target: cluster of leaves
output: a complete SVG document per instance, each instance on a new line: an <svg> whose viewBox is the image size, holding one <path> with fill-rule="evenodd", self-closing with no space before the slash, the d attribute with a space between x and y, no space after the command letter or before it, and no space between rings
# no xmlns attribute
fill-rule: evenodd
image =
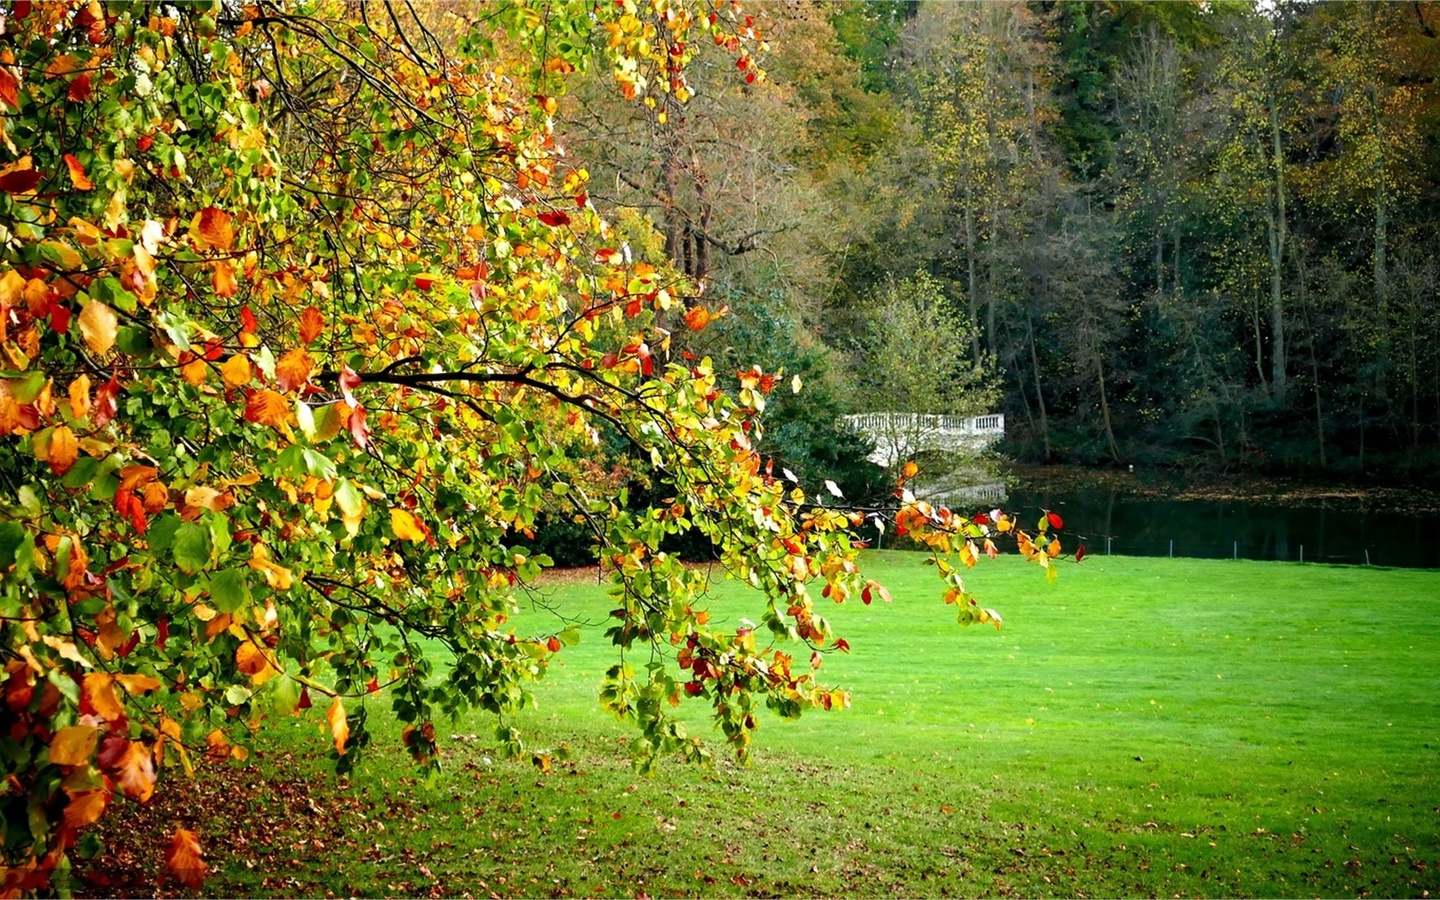
<svg viewBox="0 0 1440 900"><path fill-rule="evenodd" d="M614 575L616 665L606 676L601 702L639 727L641 756L704 750L667 711L689 695L710 703L720 729L743 756L762 705L787 716L848 701L813 677L823 651L845 647L815 606L810 584L834 601L884 593L860 574L851 530L865 514L826 506L767 467L755 444L775 375L749 368L732 377L706 358L669 358L670 335L645 314L679 308L692 289L667 269L634 261L587 200L585 172L568 167L551 131L564 76L595 56L613 61L623 94L683 93L687 46L706 38L733 48L745 77L759 77L746 49L744 14L699 2L494 4L449 46L422 9L330 3L182 4L12 3L0 49L0 353L0 624L5 892L44 890L65 872L68 852L118 793L144 803L166 767L246 757L245 737L265 719L323 705L339 768L352 767L367 742L366 698L386 692L417 761L434 761L437 718L476 705L500 716L500 738L516 754L525 746L506 718L575 632L525 636L506 626L517 596L549 560L518 547L544 511L585 522ZM719 631L699 605L705 579L660 548L667 537L693 528L713 542L726 568L764 597L759 626ZM655 472L654 500L637 508L585 472L603 427L626 442ZM180 829L165 854L172 872L193 888L206 871L195 835ZM947 514L907 502L900 512L912 532L947 528ZM704 329L710 313L692 298L685 327ZM803 671L785 643L806 647L812 671Z"/></svg>

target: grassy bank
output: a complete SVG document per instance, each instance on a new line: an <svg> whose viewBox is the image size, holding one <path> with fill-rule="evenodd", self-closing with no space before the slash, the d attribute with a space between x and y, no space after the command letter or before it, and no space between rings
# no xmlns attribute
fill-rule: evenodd
<svg viewBox="0 0 1440 900"><path fill-rule="evenodd" d="M675 895L1419 895L1440 889L1440 576L1433 572L1238 562L1102 558L1066 568L1055 586L1012 558L976 569L969 585L1007 616L1004 631L957 628L916 555L876 553L869 565L893 589L895 604L831 609L854 652L828 658L822 674L856 694L852 710L762 727L754 766L740 770L722 758L711 771L669 764L656 777L638 778L628 769L624 728L597 711L594 698L599 673L612 657L596 633L565 653L522 723L537 748L569 751L549 772L497 758L485 718L462 721L444 741L445 773L431 785L418 783L385 727L365 769L343 783L300 757L324 751L320 717L270 728L254 765L190 785L152 810L128 811L110 829L112 856L88 868L94 893L135 892L156 867L143 860L145 830L198 825L220 868L204 889L214 894ZM571 583L553 588L562 606L599 621L607 607L601 587ZM724 588L713 607L719 617L744 615ZM523 617L545 630L539 609Z"/></svg>

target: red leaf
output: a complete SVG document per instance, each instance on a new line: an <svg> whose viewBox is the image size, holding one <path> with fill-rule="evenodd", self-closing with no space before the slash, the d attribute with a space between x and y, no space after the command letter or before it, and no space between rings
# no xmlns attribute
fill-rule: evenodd
<svg viewBox="0 0 1440 900"><path fill-rule="evenodd" d="M552 653L560 652L562 645L557 636L551 636L547 641L546 645L548 650Z"/></svg>
<svg viewBox="0 0 1440 900"><path fill-rule="evenodd" d="M429 291L436 280L434 276L429 274L415 275L414 282L417 289L424 291Z"/></svg>
<svg viewBox="0 0 1440 900"><path fill-rule="evenodd" d="M65 305L52 301L49 307L49 313L51 329L59 334L67 334L72 315L71 310Z"/></svg>
<svg viewBox="0 0 1440 900"><path fill-rule="evenodd" d="M1047 517L1048 521L1051 526L1057 529L1063 528L1063 520L1061 516L1053 512L1048 512Z"/></svg>
<svg viewBox="0 0 1440 900"><path fill-rule="evenodd" d="M296 709L303 710L313 707L313 703L308 692L308 687L302 687L302 691L296 705Z"/></svg>
<svg viewBox="0 0 1440 900"><path fill-rule="evenodd" d="M307 307L300 315L299 324L299 332L302 343L308 346L322 333L324 325L324 320L320 311L312 305Z"/></svg>
<svg viewBox="0 0 1440 900"><path fill-rule="evenodd" d="M34 189L41 177L40 171L32 168L15 170L0 176L0 190L12 194L22 194Z"/></svg>
<svg viewBox="0 0 1440 900"><path fill-rule="evenodd" d="M367 683L366 688L368 692L375 693L380 690L380 686L376 677L372 677Z"/></svg>
<svg viewBox="0 0 1440 900"><path fill-rule="evenodd" d="M96 390L95 398L92 410L92 420L97 428L104 426L113 420L118 410L117 399L120 389L117 375L112 378Z"/></svg>
<svg viewBox="0 0 1440 900"><path fill-rule="evenodd" d="M1075 561L1078 563L1083 559L1086 553L1086 547L1082 545L1076 549L1075 556Z"/></svg>
<svg viewBox="0 0 1440 900"><path fill-rule="evenodd" d="M584 208L588 202L588 194L582 192L574 197L577 207Z"/></svg>
<svg viewBox="0 0 1440 900"><path fill-rule="evenodd" d="M157 633L156 646L163 651L169 636L169 621L167 616L161 616L157 623Z"/></svg>
<svg viewBox="0 0 1440 900"><path fill-rule="evenodd" d="M985 514L982 513L975 516L972 520L975 525L986 525L990 524L990 518Z"/></svg>
<svg viewBox="0 0 1440 900"><path fill-rule="evenodd" d="M568 225L571 221L569 216L565 213L561 211L549 211L538 214L539 220L550 227L557 227Z"/></svg>
<svg viewBox="0 0 1440 900"><path fill-rule="evenodd" d="M27 17L30 13L32 8L32 4L31 0L16 0L12 7L11 18L15 21L20 21Z"/></svg>
<svg viewBox="0 0 1440 900"><path fill-rule="evenodd" d="M837 638L835 642L835 648L843 652L849 652L850 646L846 640L842 638Z"/></svg>
<svg viewBox="0 0 1440 900"><path fill-rule="evenodd" d="M363 449L367 447L371 431L366 422L366 414L363 406L357 405L351 409L348 424L349 430L357 445Z"/></svg>
<svg viewBox="0 0 1440 900"><path fill-rule="evenodd" d="M242 306L240 316L242 333L247 333L254 334L257 330L258 324L248 305Z"/></svg>
<svg viewBox="0 0 1440 900"><path fill-rule="evenodd" d="M88 101L92 94L92 88L89 73L82 73L69 83L67 95L70 101L79 103Z"/></svg>

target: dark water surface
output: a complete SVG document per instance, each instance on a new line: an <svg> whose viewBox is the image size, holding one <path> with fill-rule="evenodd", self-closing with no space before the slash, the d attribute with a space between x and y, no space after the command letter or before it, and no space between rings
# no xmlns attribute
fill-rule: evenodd
<svg viewBox="0 0 1440 900"><path fill-rule="evenodd" d="M1051 490L1023 488L1010 491L1004 507L1032 526L1042 508L1055 511L1065 519L1066 549L1078 541L1092 554L1226 558L1360 564L1421 568L1440 568L1440 515L1360 512L1337 501L1308 505L1281 504L1273 501L1153 499L1106 488Z"/></svg>

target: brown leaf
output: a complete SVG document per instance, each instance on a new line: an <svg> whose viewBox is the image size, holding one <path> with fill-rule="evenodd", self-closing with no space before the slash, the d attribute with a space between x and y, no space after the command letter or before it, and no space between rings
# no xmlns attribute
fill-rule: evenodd
<svg viewBox="0 0 1440 900"><path fill-rule="evenodd" d="M297 390L306 384L314 367L313 362L305 350L298 348L285 353L277 362L275 368L276 383L283 392Z"/></svg>
<svg viewBox="0 0 1440 900"><path fill-rule="evenodd" d="M233 248L234 240L233 218L229 213L212 206L208 206L197 213L192 225L195 231L210 248L228 252Z"/></svg>
<svg viewBox="0 0 1440 900"><path fill-rule="evenodd" d="M78 321L83 338L93 353L103 355L109 351L115 342L118 329L118 321L115 313L106 304L92 299L86 303L79 314Z"/></svg>
<svg viewBox="0 0 1440 900"><path fill-rule="evenodd" d="M302 343L308 346L322 333L324 326L324 320L320 311L312 305L303 310L299 318L299 333Z"/></svg>
<svg viewBox="0 0 1440 900"><path fill-rule="evenodd" d="M327 719L338 755L343 755L346 751L345 745L349 736L349 729L346 714L341 699L337 696L333 701L327 713Z"/></svg>
<svg viewBox="0 0 1440 900"><path fill-rule="evenodd" d="M88 725L76 725L59 729L52 738L49 747L49 760L52 764L72 766L85 764L89 762L95 751L99 735L98 729Z"/></svg>
<svg viewBox="0 0 1440 900"><path fill-rule="evenodd" d="M290 405L283 395L268 389L259 389L247 392L245 417L248 421L277 428L288 423L291 411Z"/></svg>
<svg viewBox="0 0 1440 900"><path fill-rule="evenodd" d="M166 851L165 857L166 865L171 875L188 888L194 890L199 888L207 873L207 868L203 861L200 845L196 834L186 829L179 828L175 832Z"/></svg>

